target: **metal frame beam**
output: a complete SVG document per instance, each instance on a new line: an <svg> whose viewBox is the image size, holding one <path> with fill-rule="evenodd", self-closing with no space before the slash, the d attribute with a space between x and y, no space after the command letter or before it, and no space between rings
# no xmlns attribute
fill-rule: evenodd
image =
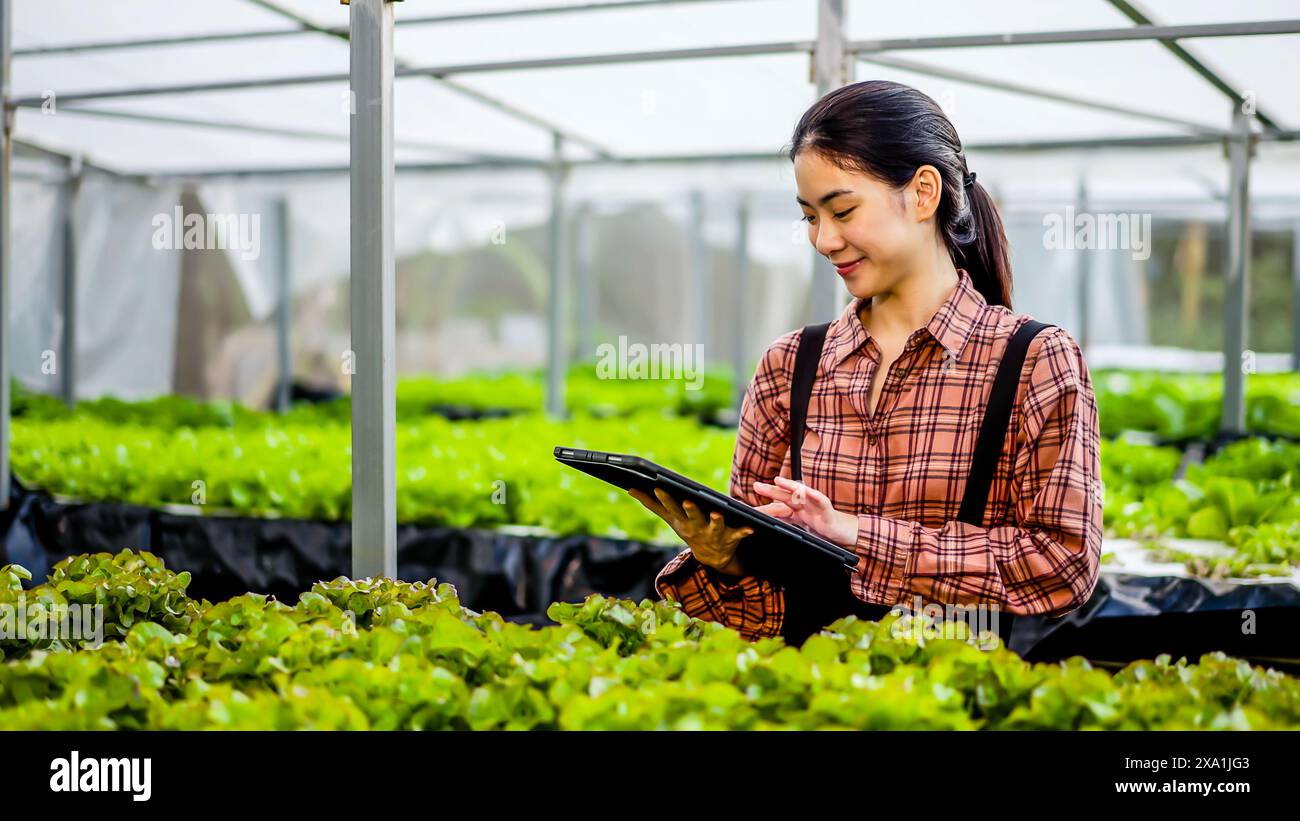
<svg viewBox="0 0 1300 821"><path fill-rule="evenodd" d="M10 105L12 50L12 27L13 21L11 0L0 0L0 510L8 510L10 499L10 436L11 382L10 307L11 216L10 181L14 111Z"/></svg>
<svg viewBox="0 0 1300 821"><path fill-rule="evenodd" d="M443 86L477 102L526 123L550 132L560 132L572 143L583 146L599 156L613 156L607 148L588 138L569 131L559 125L478 90L463 85L445 77L430 76ZM345 32L320 26L291 10L284 8L272 0L249 0L260 7L293 21L310 31L346 40L349 35ZM402 76L402 70L410 67L409 63L395 54L394 61L398 76Z"/></svg>
<svg viewBox="0 0 1300 821"><path fill-rule="evenodd" d="M854 40L847 44L848 50L855 54L891 51L1066 44L1252 36L1300 33L1300 19L1179 25L1139 25L1128 28L1083 29L899 38Z"/></svg>
<svg viewBox="0 0 1300 821"><path fill-rule="evenodd" d="M1192 135L1161 136L976 143L966 144L967 151L986 153L1016 153L1078 150L1183 148L1225 144L1227 137ZM731 153L629 156L602 158L567 159L566 164L573 168L629 165L737 163L786 161L782 152ZM269 176L347 174L347 166L303 166L296 167L246 168L142 172L140 176L153 180L229 178ZM468 163L410 162L397 164L397 171L415 173L454 173L469 170L504 169L528 169L545 170L549 163L545 158ZM1277 132L1266 132L1256 135L1260 143L1300 141L1300 130L1284 130Z"/></svg>
<svg viewBox="0 0 1300 821"><path fill-rule="evenodd" d="M573 244L574 299L576 335L572 360L581 363L588 363L596 356L595 323L598 306L598 287L593 274L593 213L590 203L584 202L577 210L573 226L574 231Z"/></svg>
<svg viewBox="0 0 1300 821"><path fill-rule="evenodd" d="M818 0L817 39L812 58L812 73L818 99L851 81L855 62L846 50L846 10L844 0ZM833 320L838 314L844 292L839 277L829 262L814 247L810 249L811 273L807 307L807 319L811 323ZM743 376L738 373L737 380Z"/></svg>
<svg viewBox="0 0 1300 821"><path fill-rule="evenodd" d="M1176 38L1159 38L1159 44L1183 63L1225 95L1238 107L1245 102L1244 96L1212 69L1183 46L1176 42ZM1153 18L1131 0L1108 0L1110 5L1140 26L1151 26L1156 25ZM1253 116L1268 129L1278 129L1282 127L1274 119L1257 108Z"/></svg>
<svg viewBox="0 0 1300 821"><path fill-rule="evenodd" d="M61 188L62 279L61 285L62 323L60 338L59 365L61 394L65 403L71 408L76 404L77 369L76 364L76 344L78 320L77 301L77 226L76 213L83 174L83 168L79 158L73 157L68 164L67 177Z"/></svg>
<svg viewBox="0 0 1300 821"><path fill-rule="evenodd" d="M279 197L273 205L276 239L274 253L274 271L277 283L277 307L275 315L277 360L277 386L275 400L275 409L282 413L290 408L293 373L292 347L291 343L292 297L290 263L290 240L289 203L287 197Z"/></svg>
<svg viewBox="0 0 1300 821"><path fill-rule="evenodd" d="M558 132L553 134L553 151L549 179L551 201L548 229L547 257L548 279L545 411L553 417L562 418L566 413L565 388L568 361L564 346L567 292L566 259L564 237L564 188L568 171L563 154L563 137Z"/></svg>
<svg viewBox="0 0 1300 821"><path fill-rule="evenodd" d="M347 35L348 27L320 26L301 20L297 28L262 29L171 37L157 37L49 45L15 50L16 57L45 56L84 52L236 41L318 33ZM728 2L732 0L611 0L604 3L587 3L570 5L511 9L451 14L402 17L393 21L398 28L416 26L556 15L598 11L621 10L651 6ZM277 14L287 11L260 0L248 0L254 4Z"/></svg>
<svg viewBox="0 0 1300 821"><path fill-rule="evenodd" d="M351 161L350 165L352 405L352 577L396 576L395 369L395 312L393 106L393 9L391 0L350 0L351 39L350 87L356 107L351 116Z"/></svg>
<svg viewBox="0 0 1300 821"><path fill-rule="evenodd" d="M713 257L707 234L707 213L704 193L698 189L692 189L689 198L689 224L688 270L695 289L694 311L691 317L695 343L701 345L706 362L717 361L713 349L714 337L712 330L715 319L713 315Z"/></svg>
<svg viewBox="0 0 1300 821"><path fill-rule="evenodd" d="M611 65L697 59L806 53L813 51L814 41L783 41L767 43L557 57L537 58L428 66L408 66L394 70L396 78L423 77L447 78L454 75L586 66ZM65 93L58 98L65 103L96 100L283 87L346 82L349 75L337 73L317 73L274 78L255 78L235 80L218 80L170 85L139 86ZM22 107L38 107L46 102L43 96L17 98L13 104ZM584 139L565 133L566 140L585 144ZM558 128L551 124L548 129L554 131Z"/></svg>
<svg viewBox="0 0 1300 821"><path fill-rule="evenodd" d="M186 127L193 127L232 131L239 133L333 142L347 142L351 136L347 133L322 131L316 129L283 127L241 122L101 109L73 105L60 107L59 113ZM477 160L492 161L506 159L526 159L515 155L495 154L431 142L395 138L394 147L421 151L455 153Z"/></svg>
<svg viewBox="0 0 1300 821"><path fill-rule="evenodd" d="M122 180L143 184L148 184L148 175L128 173L98 164L85 159L83 155L56 150L25 139L13 138L12 145L21 153L34 154L49 158L66 164L72 161L74 157L78 158L83 170L90 170Z"/></svg>
<svg viewBox="0 0 1300 821"><path fill-rule="evenodd" d="M737 203L736 217L735 278L733 284L735 311L735 324L733 328L733 344L732 359L734 392L733 396L734 408L739 414L750 377L748 365L749 325L753 308L749 270L750 205L748 192L740 192Z"/></svg>
<svg viewBox="0 0 1300 821"><path fill-rule="evenodd" d="M1232 110L1232 139L1228 142L1229 181L1228 250L1224 307L1224 342L1223 403L1220 432L1229 436L1246 433L1245 404L1246 371L1243 355L1247 347L1251 237L1249 190L1250 159L1253 148L1251 118L1238 103Z"/></svg>
<svg viewBox="0 0 1300 821"><path fill-rule="evenodd" d="M1185 119L1161 115L1144 109L1111 104L1022 84L899 58L860 54L855 57L861 61L918 74L1033 98L1068 104L1073 106L1142 119L1188 130L1195 134L1220 138L1227 134L1225 130Z"/></svg>
<svg viewBox="0 0 1300 821"><path fill-rule="evenodd" d="M1292 284L1293 288L1292 295L1292 370L1300 372L1300 220L1292 226Z"/></svg>

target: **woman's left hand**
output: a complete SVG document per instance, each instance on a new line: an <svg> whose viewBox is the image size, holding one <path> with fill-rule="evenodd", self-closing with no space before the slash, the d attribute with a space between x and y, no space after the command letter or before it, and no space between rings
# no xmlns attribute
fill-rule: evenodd
<svg viewBox="0 0 1300 821"><path fill-rule="evenodd" d="M772 484L759 481L754 482L755 492L774 501L755 508L775 517L788 520L833 543L847 547L856 544L858 529L858 518L854 515L836 510L826 496L812 487L778 475Z"/></svg>

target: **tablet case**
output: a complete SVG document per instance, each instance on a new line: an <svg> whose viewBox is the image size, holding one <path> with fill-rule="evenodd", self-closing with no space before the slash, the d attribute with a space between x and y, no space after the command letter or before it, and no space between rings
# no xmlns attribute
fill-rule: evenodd
<svg viewBox="0 0 1300 821"><path fill-rule="evenodd" d="M738 554L747 572L781 585L846 585L849 571L858 564L856 554L851 550L832 543L793 524L758 511L742 501L710 488L638 456L557 446L553 452L558 461L618 487L635 488L652 495L656 487L663 488L676 499L690 498L705 512L719 511L729 527L752 526L755 532L742 542Z"/></svg>

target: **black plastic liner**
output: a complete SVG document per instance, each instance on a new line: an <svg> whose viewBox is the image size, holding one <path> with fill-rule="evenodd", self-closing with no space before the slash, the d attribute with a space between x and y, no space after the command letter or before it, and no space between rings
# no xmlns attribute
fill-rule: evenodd
<svg viewBox="0 0 1300 821"><path fill-rule="evenodd" d="M23 564L39 583L57 561L71 554L132 548L152 551L172 568L191 572L190 595L217 602L246 592L266 593L292 602L315 581L350 575L350 524L250 517L188 515L116 503L63 504L40 492L29 492L15 482L0 561ZM1087 604L1062 618L1017 617L1009 646L1029 660L1052 660L1078 655L1100 662L1117 664L1164 654L1192 659L1216 650L1283 669L1300 670L1300 590L1288 583L1231 584L1182 578L1121 575L1106 572ZM404 525L398 528L398 577L408 581L438 579L456 586L464 605L478 611L492 610L513 621L546 625L545 608L553 601L577 602L594 593L636 600L655 597L652 580L676 550L632 541L586 536L529 536L490 531Z"/></svg>
<svg viewBox="0 0 1300 821"><path fill-rule="evenodd" d="M1091 600L1079 609L1061 618L1018 617L1010 646L1030 660L1048 660L1080 655L1096 661L1120 664L1165 653L1176 659L1182 655L1193 661L1206 653L1216 651L1294 672L1300 672L1300 589L1286 582L1237 584L1188 578L1103 573Z"/></svg>
<svg viewBox="0 0 1300 821"><path fill-rule="evenodd" d="M190 596L218 601L248 592L266 593L293 602L316 581L350 575L350 523L182 514L117 503L62 503L41 492L29 492L15 482L11 503L11 521L0 549L0 563L19 563L31 571L35 582L41 582L58 560L77 553L145 549L161 557L169 568L191 572ZM545 609L552 601L580 601L593 592L637 600L652 596L654 575L674 554L674 550L631 541L584 536L540 537L488 531L405 525L398 527L398 577L408 581L436 579L454 584L464 605L478 611L492 610L522 621L545 622Z"/></svg>

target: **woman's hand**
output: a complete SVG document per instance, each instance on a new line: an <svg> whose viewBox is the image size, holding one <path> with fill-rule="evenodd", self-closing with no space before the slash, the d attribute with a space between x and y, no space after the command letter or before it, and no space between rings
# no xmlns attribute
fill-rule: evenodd
<svg viewBox="0 0 1300 821"><path fill-rule="evenodd" d="M754 486L756 493L774 500L755 509L776 517L788 520L833 543L847 547L854 545L857 541L858 519L854 515L836 510L825 495L811 487L784 477L779 476L774 479L774 484L755 481Z"/></svg>
<svg viewBox="0 0 1300 821"><path fill-rule="evenodd" d="M745 575L736 555L740 541L754 532L750 527L732 528L726 526L722 516L715 512L706 517L692 501L686 500L680 504L664 490L655 488L653 498L641 490L631 489L627 492L670 525L675 532L691 550L696 559L704 564L728 575Z"/></svg>

